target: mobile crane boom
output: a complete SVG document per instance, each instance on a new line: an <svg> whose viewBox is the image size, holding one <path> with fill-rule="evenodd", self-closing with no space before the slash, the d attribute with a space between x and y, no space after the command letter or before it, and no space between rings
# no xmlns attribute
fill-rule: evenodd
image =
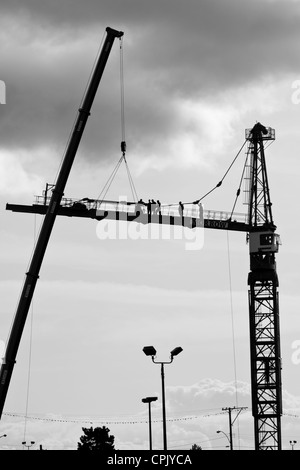
<svg viewBox="0 0 300 470"><path fill-rule="evenodd" d="M7 345L0 372L0 420L2 414L21 338L39 274L40 270L47 247L65 188L77 150L81 140L99 84L109 56L114 40L123 36L123 32L117 31L108 27L106 30L106 36L99 56L72 130L71 135L57 180L53 190L51 199L44 219L26 277L24 283L9 339Z"/></svg>

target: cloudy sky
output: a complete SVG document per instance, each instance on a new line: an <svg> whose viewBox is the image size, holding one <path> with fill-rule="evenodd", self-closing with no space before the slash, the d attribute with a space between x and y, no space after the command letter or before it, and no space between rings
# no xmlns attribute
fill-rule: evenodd
<svg viewBox="0 0 300 470"><path fill-rule="evenodd" d="M80 102L107 26L124 31L123 48L127 160L139 197L159 199L165 204L196 200L216 185L244 143L244 132L258 121L276 130L276 140L266 151L273 215L283 242L277 260L280 289L281 343L283 362L283 447L289 449L291 438L300 441L300 367L299 274L300 252L298 239L300 86L299 44L300 38L300 0L155 0L148 2L133 0L45 0L1 0L0 31L0 78L2 82L0 112L0 238L1 278L0 346L6 342L42 217L5 211L6 203L32 204L35 195L41 195L47 183L54 183ZM22 449L21 441L32 440L48 449L75 449L83 427L107 424L119 449L146 449L148 445L147 409L140 399L153 395L159 398L153 409L153 447L162 449L161 396L160 370L142 352L143 345L155 345L159 360L169 360L169 351L179 345L184 351L165 368L169 449L188 449L195 443L207 449L225 449L226 439L215 431L228 432L228 415L221 408L232 406L247 407L234 425L235 446L244 449L253 448L253 425L251 414L247 279L250 261L244 234L208 230L201 234L201 250L187 250L187 243L197 242L184 232L177 240L171 233L168 239L142 239L128 227L127 237L103 239L102 227L93 220L57 218L22 339L0 426L1 449ZM97 198L119 160L122 135L120 84L120 42L116 39L89 120L66 187L65 196ZM205 209L231 211L246 155L243 151L220 189L205 199ZM132 197L125 167L121 166L106 198ZM247 212L242 196L236 211Z"/></svg>

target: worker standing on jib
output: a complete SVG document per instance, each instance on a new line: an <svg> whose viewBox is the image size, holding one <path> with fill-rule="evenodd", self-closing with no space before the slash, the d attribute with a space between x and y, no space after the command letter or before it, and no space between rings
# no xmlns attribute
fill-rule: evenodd
<svg viewBox="0 0 300 470"><path fill-rule="evenodd" d="M183 217L184 206L182 202L180 200L179 204L178 209L180 217Z"/></svg>

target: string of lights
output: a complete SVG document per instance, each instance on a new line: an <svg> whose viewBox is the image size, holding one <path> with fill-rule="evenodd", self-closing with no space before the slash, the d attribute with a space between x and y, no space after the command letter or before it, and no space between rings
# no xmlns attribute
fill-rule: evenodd
<svg viewBox="0 0 300 470"><path fill-rule="evenodd" d="M52 422L68 423L89 424L97 423L105 425L112 424L141 424L148 423L148 419L124 420L119 419L115 420L112 418L104 419L92 418L80 419L58 418L35 416L31 415L31 416L26 415L26 419L34 420ZM214 413L209 413L201 415L197 415L171 418L167 418L168 423L169 422L186 421L198 419L214 417L220 415L226 415L226 411ZM8 412L4 412L3 415L8 417L17 418L25 418L25 414L19 413ZM289 413L283 413L283 416L298 418L300 418L300 415L293 414ZM153 419L152 422L162 422L162 419Z"/></svg>
<svg viewBox="0 0 300 470"><path fill-rule="evenodd" d="M59 418L43 417L31 416L27 415L25 419L34 420L52 422L68 423L89 424L97 423L105 425L120 424L118 425L139 424L143 424L148 422L148 419L136 420L117 420L109 419L109 420L89 418L85 419L69 419ZM168 418L167 421L170 422L185 421L197 419L206 418L218 415L223 415L227 413L222 411L222 412L197 416L190 416L174 418ZM7 412L2 414L9 417L18 418L25 418L25 415L17 413L11 413ZM162 422L162 419L153 419L152 422Z"/></svg>

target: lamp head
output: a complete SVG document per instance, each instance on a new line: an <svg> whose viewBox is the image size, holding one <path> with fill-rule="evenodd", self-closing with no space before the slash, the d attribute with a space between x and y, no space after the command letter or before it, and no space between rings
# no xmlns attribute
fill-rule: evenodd
<svg viewBox="0 0 300 470"><path fill-rule="evenodd" d="M155 401L159 398L157 397L145 397L147 398L143 398L142 401L144 403L150 403Z"/></svg>
<svg viewBox="0 0 300 470"><path fill-rule="evenodd" d="M145 346L143 349L143 353L144 351L145 355L154 357L155 355L156 357L156 351L154 347L152 346Z"/></svg>
<svg viewBox="0 0 300 470"><path fill-rule="evenodd" d="M172 359L175 355L176 356L184 350L180 347L178 347L174 348L171 352L171 357Z"/></svg>

